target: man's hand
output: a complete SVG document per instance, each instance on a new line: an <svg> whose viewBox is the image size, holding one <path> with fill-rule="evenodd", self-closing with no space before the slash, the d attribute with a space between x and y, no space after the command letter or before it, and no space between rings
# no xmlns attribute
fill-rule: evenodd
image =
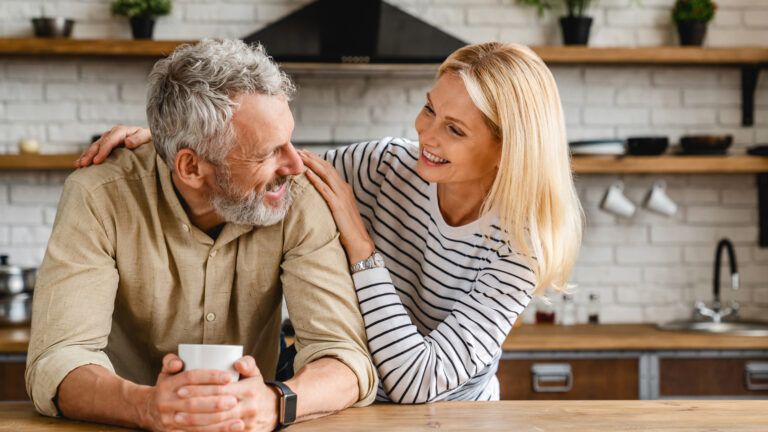
<svg viewBox="0 0 768 432"><path fill-rule="evenodd" d="M167 354L163 360L163 367L156 384L151 390L142 417L141 426L152 431L244 431L244 424L239 418L240 408L237 395L230 391L231 376L228 372L215 370L194 370L182 372L183 363L179 357L173 354Z"/></svg>
<svg viewBox="0 0 768 432"><path fill-rule="evenodd" d="M177 393L190 400L212 397L225 397L236 398L237 406L225 412L215 413L194 413L184 410L176 415L178 430L189 430L199 432L225 431L229 432L244 431L270 431L274 429L278 420L278 393L270 386L266 385L253 357L247 355L235 362L234 367L241 376L241 380L224 386L198 385L189 385L179 388Z"/></svg>

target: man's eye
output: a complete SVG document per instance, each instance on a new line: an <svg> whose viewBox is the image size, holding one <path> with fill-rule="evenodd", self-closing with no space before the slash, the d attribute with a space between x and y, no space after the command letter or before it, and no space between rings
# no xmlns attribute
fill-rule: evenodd
<svg viewBox="0 0 768 432"><path fill-rule="evenodd" d="M434 110L427 104L425 104L423 108L430 114L434 114Z"/></svg>

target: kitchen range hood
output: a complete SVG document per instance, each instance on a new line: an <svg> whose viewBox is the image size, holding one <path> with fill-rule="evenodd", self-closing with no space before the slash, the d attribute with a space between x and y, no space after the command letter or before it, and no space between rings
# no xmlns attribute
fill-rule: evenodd
<svg viewBox="0 0 768 432"><path fill-rule="evenodd" d="M259 42L264 45L270 55L278 62L368 63L440 63L452 52L466 43L381 0L318 0L252 34L245 37L244 42L251 43Z"/></svg>

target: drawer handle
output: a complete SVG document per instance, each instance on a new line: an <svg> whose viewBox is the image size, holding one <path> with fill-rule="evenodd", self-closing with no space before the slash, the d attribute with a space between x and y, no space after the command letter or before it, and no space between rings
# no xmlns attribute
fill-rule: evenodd
<svg viewBox="0 0 768 432"><path fill-rule="evenodd" d="M757 391L768 390L768 363L764 362L749 362L745 364L745 373L746 389L753 391Z"/></svg>
<svg viewBox="0 0 768 432"><path fill-rule="evenodd" d="M533 390L537 393L564 393L568 392L572 389L573 377L571 365L567 363L540 363L538 364L533 364L531 368Z"/></svg>

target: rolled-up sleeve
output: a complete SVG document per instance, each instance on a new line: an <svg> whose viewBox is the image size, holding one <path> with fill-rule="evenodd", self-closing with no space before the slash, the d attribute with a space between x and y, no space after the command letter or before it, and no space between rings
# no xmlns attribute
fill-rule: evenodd
<svg viewBox="0 0 768 432"><path fill-rule="evenodd" d="M94 199L86 189L70 178L65 184L52 233L38 277L34 295L31 334L25 377L27 390L38 412L52 417L59 414L54 402L60 384L71 371L83 365L96 364L114 372L113 366L103 350L107 345L118 282L113 249Z"/></svg>
<svg viewBox="0 0 768 432"><path fill-rule="evenodd" d="M302 176L296 179L295 202L285 219L284 252L282 283L288 309L296 334L297 355L294 364L295 370L300 370L304 365L323 357L333 357L347 365L357 376L359 388L359 399L355 406L366 406L374 401L378 384L378 379L368 351L363 322L344 251L338 239L338 233L329 209L320 195Z"/></svg>

